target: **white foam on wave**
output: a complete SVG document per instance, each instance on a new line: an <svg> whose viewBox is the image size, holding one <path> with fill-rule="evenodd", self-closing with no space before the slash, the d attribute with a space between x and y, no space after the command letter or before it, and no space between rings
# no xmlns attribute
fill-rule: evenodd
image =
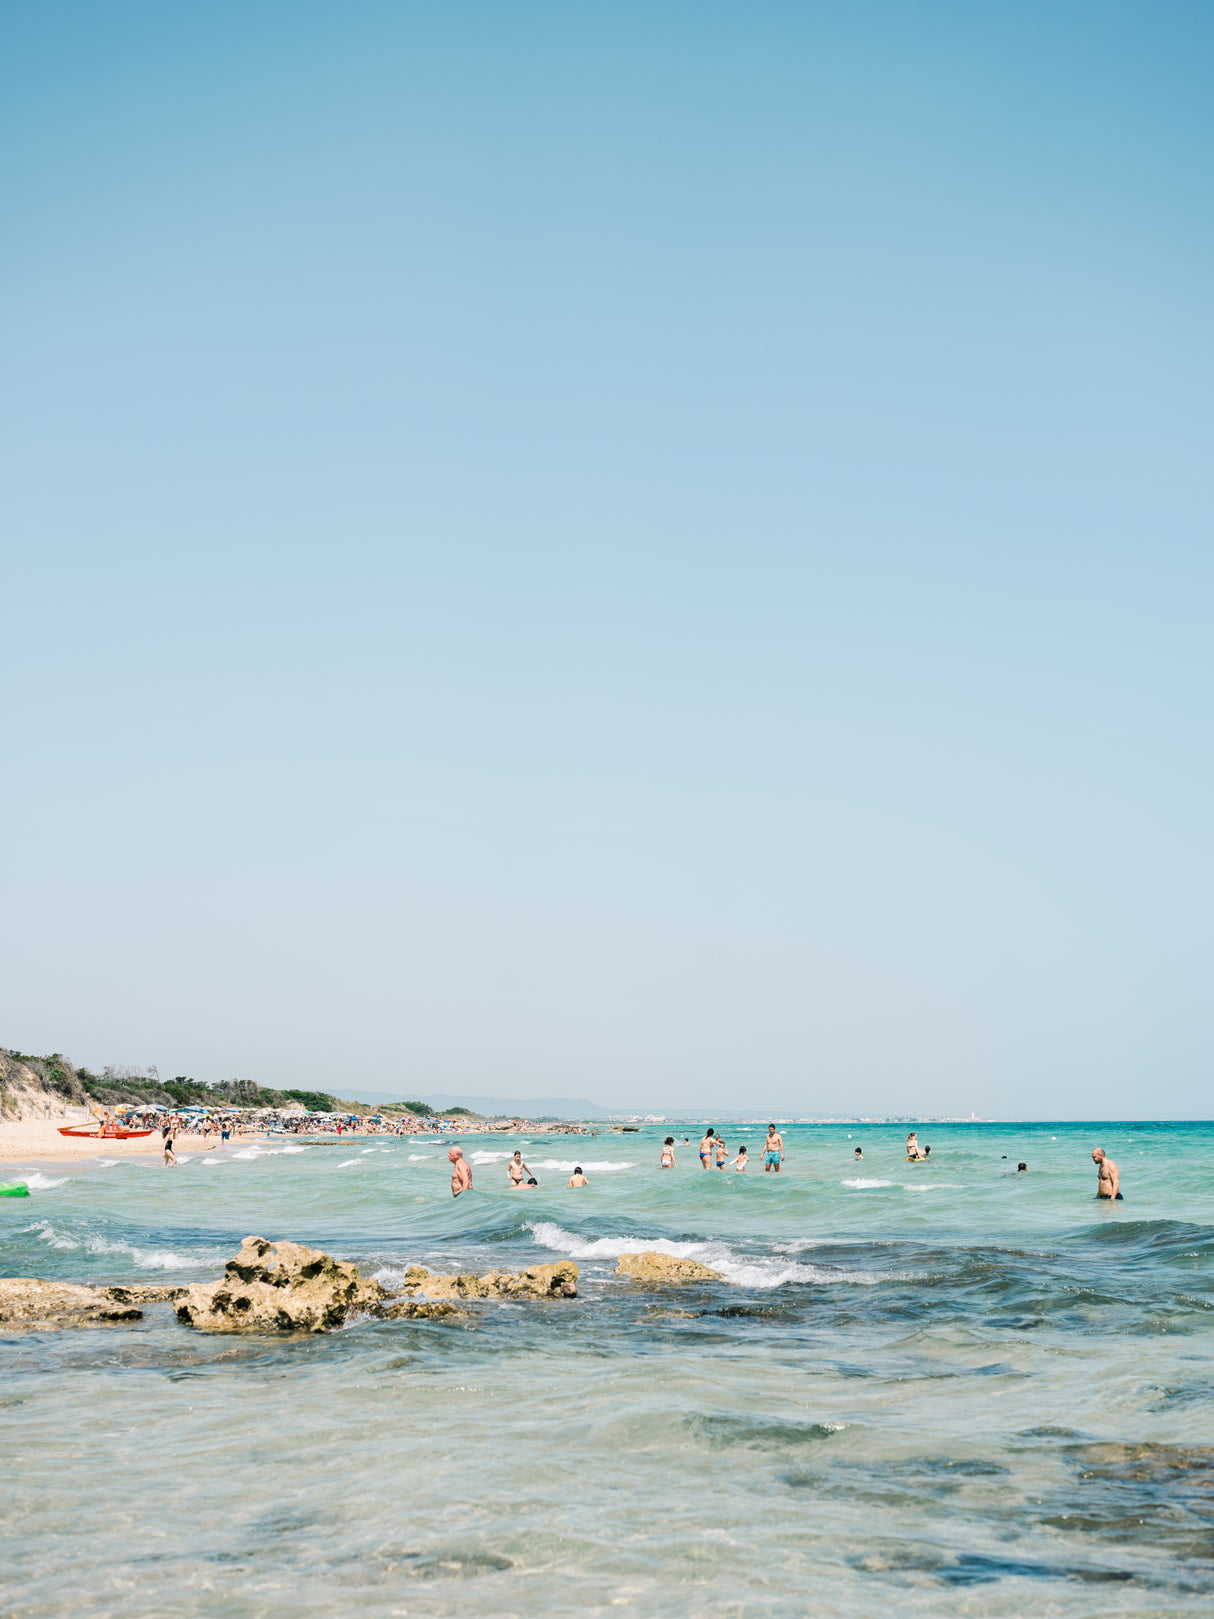
<svg viewBox="0 0 1214 1619"><path fill-rule="evenodd" d="M616 1161L585 1158L553 1159L535 1159L529 1167L538 1170L542 1169L570 1173L579 1165L588 1172L594 1170L603 1173L613 1173L636 1167L635 1161ZM486 1150L477 1150L471 1156L471 1162L475 1165L484 1165L508 1160L513 1157L513 1152L494 1152Z"/></svg>
<svg viewBox="0 0 1214 1619"><path fill-rule="evenodd" d="M48 1190L66 1183L71 1177L51 1178L37 1171L27 1173L16 1177L16 1184L24 1184L31 1191Z"/></svg>
<svg viewBox="0 0 1214 1619"><path fill-rule="evenodd" d="M336 1167L348 1167L360 1165L362 1159L358 1158L347 1160L340 1162Z"/></svg>
<svg viewBox="0 0 1214 1619"><path fill-rule="evenodd" d="M893 1186L893 1182L887 1180L871 1178L856 1178L842 1181L842 1185L853 1188L862 1189L888 1187Z"/></svg>
<svg viewBox="0 0 1214 1619"><path fill-rule="evenodd" d="M214 1263L222 1257L217 1250L214 1255L182 1254L169 1249L145 1249L124 1241L115 1241L96 1235L87 1235L77 1238L56 1230L48 1221L26 1228L38 1234L41 1239L53 1248L64 1250L82 1249L92 1254L122 1254L132 1259L142 1269L173 1269Z"/></svg>
<svg viewBox="0 0 1214 1619"><path fill-rule="evenodd" d="M584 1159L571 1159L565 1160L535 1160L530 1167L569 1173L579 1166L588 1172L611 1173L623 1171L636 1166L634 1161L619 1161Z"/></svg>
<svg viewBox="0 0 1214 1619"><path fill-rule="evenodd" d="M432 1160L440 1156L436 1153L412 1153L408 1155L408 1162L416 1162Z"/></svg>
<svg viewBox="0 0 1214 1619"><path fill-rule="evenodd" d="M789 1282L828 1284L848 1283L867 1287L894 1278L857 1270L828 1270L821 1267L754 1255L740 1255L723 1242L710 1240L681 1242L662 1238L652 1239L616 1236L586 1238L567 1232L552 1222L538 1222L528 1227L539 1245L575 1258L607 1261L628 1254L656 1251L673 1257L693 1259L717 1271L732 1284L758 1289L772 1289Z"/></svg>
<svg viewBox="0 0 1214 1619"><path fill-rule="evenodd" d="M295 1153L303 1153L309 1151L309 1147L291 1145L280 1147L271 1147L258 1143L253 1143L230 1154L229 1160L251 1161L261 1157Z"/></svg>
<svg viewBox="0 0 1214 1619"><path fill-rule="evenodd" d="M62 1250L73 1250L80 1247L81 1243L62 1233L56 1232L49 1222L43 1222L24 1228L26 1232L35 1233L51 1247Z"/></svg>
<svg viewBox="0 0 1214 1619"><path fill-rule="evenodd" d="M932 1184L905 1185L903 1189L909 1192L927 1192L944 1189L960 1189L960 1183L936 1183Z"/></svg>

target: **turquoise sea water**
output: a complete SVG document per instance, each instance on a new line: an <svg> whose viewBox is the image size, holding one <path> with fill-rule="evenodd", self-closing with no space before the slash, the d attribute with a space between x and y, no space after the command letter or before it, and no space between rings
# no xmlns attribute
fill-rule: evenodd
<svg viewBox="0 0 1214 1619"><path fill-rule="evenodd" d="M673 1173L656 1168L664 1126L588 1140L537 1137L523 1150L542 1186L508 1192L503 1163L516 1138L463 1138L476 1170L474 1194L452 1202L444 1142L370 1139L300 1150L288 1141L193 1156L175 1172L144 1162L42 1167L28 1199L0 1200L3 1272L92 1281L211 1279L247 1232L315 1244L388 1280L416 1261L443 1271L515 1267L572 1255L583 1270L578 1301L477 1304L463 1321L359 1322L328 1338L236 1339L194 1333L154 1306L139 1326L0 1337L5 1613L19 1619L55 1614L472 1614L855 1615L1192 1614L1214 1600L1214 1124L926 1126L930 1164L904 1163L905 1127L838 1125L785 1128L789 1159L781 1177L701 1172L693 1139ZM612 1275L619 1253L653 1246L703 1259L730 1282L644 1293ZM1089 1149L1099 1143L1120 1163L1125 1202L1098 1205ZM756 1154L764 1131L722 1127ZM564 1187L576 1157L592 1185Z"/></svg>

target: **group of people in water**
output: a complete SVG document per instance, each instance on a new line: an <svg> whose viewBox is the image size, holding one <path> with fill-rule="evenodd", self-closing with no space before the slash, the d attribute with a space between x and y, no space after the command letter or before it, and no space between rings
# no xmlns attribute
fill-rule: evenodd
<svg viewBox="0 0 1214 1619"><path fill-rule="evenodd" d="M701 1169L725 1172L730 1152L724 1140L712 1127L707 1127L699 1147ZM764 1172L779 1172L784 1159L784 1145L782 1137L774 1124L769 1124L767 1137L761 1155ZM667 1136L661 1150L659 1167L664 1170L677 1167L674 1136ZM736 1173L745 1173L751 1161L746 1144L740 1144L731 1168ZM690 1138L685 1137L683 1144L690 1146Z"/></svg>
<svg viewBox="0 0 1214 1619"><path fill-rule="evenodd" d="M1101 1200L1122 1200L1118 1167L1100 1147L1091 1151L1098 1175L1097 1198ZM722 1137L710 1126L701 1140L699 1154L702 1169L725 1171L729 1154ZM784 1160L784 1142L774 1123L769 1125L762 1152L764 1173L779 1173ZM472 1187L471 1168L459 1147L452 1145L448 1154L452 1167L451 1195L457 1197ZM520 1148L507 1163L507 1183L512 1188L535 1187L539 1183L523 1159ZM930 1154L930 1146L919 1147L916 1132L910 1132L907 1144L907 1161L924 1163ZM675 1137L667 1136L662 1146L659 1167L663 1170L677 1168ZM750 1161L747 1146L739 1147L732 1166L734 1173L746 1173ZM580 1165L576 1166L567 1183L571 1189L590 1184ZM863 1149L855 1146L853 1161L863 1162ZM1027 1173L1027 1164L1022 1161L1017 1164L1017 1174ZM690 1138L685 1137L683 1144L690 1145Z"/></svg>

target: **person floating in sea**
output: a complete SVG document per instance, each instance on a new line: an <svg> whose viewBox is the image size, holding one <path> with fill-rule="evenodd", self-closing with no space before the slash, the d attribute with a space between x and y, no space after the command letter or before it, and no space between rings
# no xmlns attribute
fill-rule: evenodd
<svg viewBox="0 0 1214 1619"><path fill-rule="evenodd" d="M176 1166L178 1161L174 1152L174 1143L173 1132L167 1123L162 1132L162 1138L164 1153L164 1167Z"/></svg>
<svg viewBox="0 0 1214 1619"><path fill-rule="evenodd" d="M1017 1165L1017 1173L1028 1172L1028 1166L1026 1162L1020 1161Z"/></svg>
<svg viewBox="0 0 1214 1619"><path fill-rule="evenodd" d="M1115 1162L1108 1158L1102 1148L1093 1149L1091 1156L1098 1168L1098 1177L1097 1198L1103 1200L1122 1200L1119 1184L1119 1170Z"/></svg>
<svg viewBox="0 0 1214 1619"><path fill-rule="evenodd" d="M715 1133L713 1127L708 1127L700 1144L699 1153L702 1169L710 1169L715 1140Z"/></svg>
<svg viewBox="0 0 1214 1619"><path fill-rule="evenodd" d="M452 1174L451 1185L453 1197L457 1197L464 1191L472 1188L472 1175L470 1166L464 1159L460 1147L452 1145L448 1152L449 1159L452 1165Z"/></svg>
<svg viewBox="0 0 1214 1619"><path fill-rule="evenodd" d="M567 1184L571 1188L585 1186L589 1184L588 1178L583 1173L581 1166L575 1166L574 1171Z"/></svg>
<svg viewBox="0 0 1214 1619"><path fill-rule="evenodd" d="M779 1173L784 1157L784 1145L781 1136L774 1123L769 1123L767 1136L764 1146L763 1158L764 1162L764 1173L772 1172Z"/></svg>
<svg viewBox="0 0 1214 1619"><path fill-rule="evenodd" d="M535 1185L530 1168L521 1160L521 1150L516 1150L513 1157L507 1164L508 1183L512 1187L520 1187L530 1182Z"/></svg>
<svg viewBox="0 0 1214 1619"><path fill-rule="evenodd" d="M861 1147L857 1146L854 1150L853 1157L855 1161L862 1161L863 1155Z"/></svg>
<svg viewBox="0 0 1214 1619"><path fill-rule="evenodd" d="M737 1156L733 1167L736 1173L742 1173L747 1170L748 1162L747 1146L743 1143L739 1148Z"/></svg>
<svg viewBox="0 0 1214 1619"><path fill-rule="evenodd" d="M664 1169L677 1167L677 1161L675 1155L674 1137L666 1137L662 1149L660 1163L660 1167Z"/></svg>
<svg viewBox="0 0 1214 1619"><path fill-rule="evenodd" d="M725 1171L727 1153L727 1148L722 1138L718 1135L716 1143L715 1156L715 1165L717 1171Z"/></svg>

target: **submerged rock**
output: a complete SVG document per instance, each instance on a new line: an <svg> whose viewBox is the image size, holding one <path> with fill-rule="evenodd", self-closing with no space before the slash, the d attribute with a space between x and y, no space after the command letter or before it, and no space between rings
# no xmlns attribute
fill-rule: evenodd
<svg viewBox="0 0 1214 1619"><path fill-rule="evenodd" d="M555 1264L533 1266L519 1273L490 1271L479 1277L474 1274L432 1275L424 1267L412 1266L406 1273L401 1291L406 1296L421 1294L428 1299L471 1299L501 1297L542 1299L576 1297L579 1268L572 1260Z"/></svg>
<svg viewBox="0 0 1214 1619"><path fill-rule="evenodd" d="M142 1319L143 1313L133 1302L115 1297L122 1289L101 1289L76 1284L44 1281L28 1278L0 1278L0 1326L64 1328L136 1321Z"/></svg>
<svg viewBox="0 0 1214 1619"><path fill-rule="evenodd" d="M636 1254L621 1255L615 1273L637 1282L655 1285L679 1284L702 1281L724 1281L724 1277L718 1272L691 1260L676 1258L653 1250Z"/></svg>
<svg viewBox="0 0 1214 1619"><path fill-rule="evenodd" d="M343 1325L349 1313L376 1312L388 1293L378 1282L363 1277L354 1264L335 1261L325 1253L291 1242L272 1243L250 1235L217 1283L191 1285L177 1301L177 1318L202 1330L265 1332L296 1331L324 1332Z"/></svg>
<svg viewBox="0 0 1214 1619"><path fill-rule="evenodd" d="M455 1303L443 1300L407 1300L386 1305L379 1313L390 1319L427 1319L463 1315Z"/></svg>

